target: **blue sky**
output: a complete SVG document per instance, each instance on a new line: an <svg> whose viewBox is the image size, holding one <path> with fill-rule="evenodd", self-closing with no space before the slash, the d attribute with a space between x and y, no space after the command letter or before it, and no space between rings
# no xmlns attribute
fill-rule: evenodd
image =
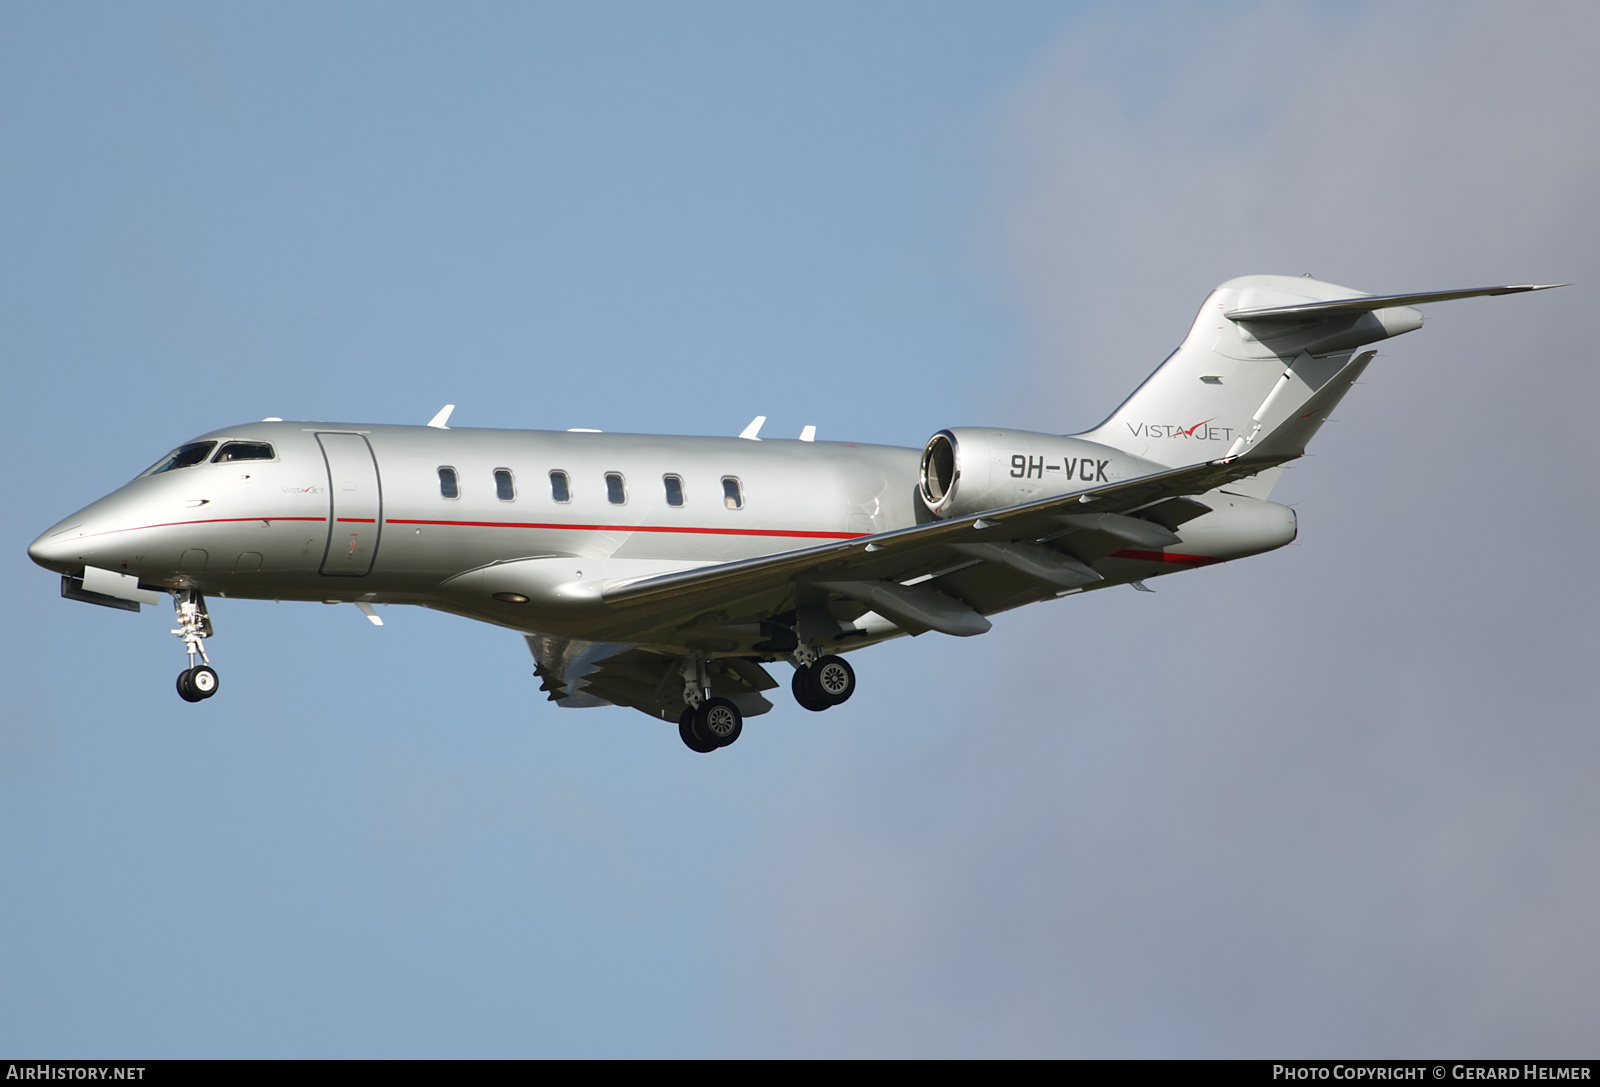
<svg viewBox="0 0 1600 1087"><path fill-rule="evenodd" d="M1569 556L1594 532L1587 313L1596 239L1592 16L1581 6L1189 4L866 5L7 5L0 20L0 354L13 485L0 557L12 603L0 666L0 1047L45 1056L1306 1055L1569 1054L1589 1040L1600 956L1590 663L1594 590ZM1304 271L1373 292L1572 278L1564 293L1437 306L1423 331L1391 345L1279 496L1300 508L1302 541L1267 558L1005 616L984 639L908 639L861 656L859 695L826 716L781 707L712 759L633 710L560 711L542 701L520 638L444 615L394 608L380 631L352 609L225 600L213 608L221 695L191 708L170 689L183 659L164 608L131 615L70 604L23 553L31 537L194 433L261 416L421 423L452 401L455 425L732 434L763 413L769 430L919 446L937 428L979 422L1064 431L1094 424L1178 342L1208 288L1238 273Z"/></svg>

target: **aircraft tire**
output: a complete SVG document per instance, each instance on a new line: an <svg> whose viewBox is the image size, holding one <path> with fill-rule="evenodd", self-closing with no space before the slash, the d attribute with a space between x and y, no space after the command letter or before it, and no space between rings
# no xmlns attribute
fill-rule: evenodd
<svg viewBox="0 0 1600 1087"><path fill-rule="evenodd" d="M176 685L178 694L187 702L194 703L201 701L205 696L196 690L192 683L192 675L193 669L186 669L179 674Z"/></svg>
<svg viewBox="0 0 1600 1087"><path fill-rule="evenodd" d="M693 720L693 730L703 742L709 741L721 748L736 742L742 732L742 714L732 702L723 698L710 698L697 711Z"/></svg>
<svg viewBox="0 0 1600 1087"><path fill-rule="evenodd" d="M715 744L707 744L699 738L694 728L695 707L690 706L680 715L679 730L681 740L692 751L703 754L715 751L719 745Z"/></svg>
<svg viewBox="0 0 1600 1087"><path fill-rule="evenodd" d="M219 687L219 678L215 670L205 665L200 665L190 670L189 685L201 699L207 699L216 694Z"/></svg>
<svg viewBox="0 0 1600 1087"><path fill-rule="evenodd" d="M820 712L827 709L832 705L814 685L814 665L806 665L796 669L792 678L791 689L796 702L803 708L815 712Z"/></svg>
<svg viewBox="0 0 1600 1087"><path fill-rule="evenodd" d="M836 655L824 655L810 666L811 675L810 683L813 690L830 706L841 704L849 699L854 692L856 681L853 669L845 659Z"/></svg>

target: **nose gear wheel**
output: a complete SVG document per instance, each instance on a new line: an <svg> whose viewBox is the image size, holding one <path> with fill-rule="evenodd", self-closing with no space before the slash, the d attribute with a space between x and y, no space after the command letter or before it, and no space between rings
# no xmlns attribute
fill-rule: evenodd
<svg viewBox="0 0 1600 1087"><path fill-rule="evenodd" d="M177 680L177 689L180 697L189 702L198 702L213 696L219 687L219 679L215 670L204 664L181 672Z"/></svg>

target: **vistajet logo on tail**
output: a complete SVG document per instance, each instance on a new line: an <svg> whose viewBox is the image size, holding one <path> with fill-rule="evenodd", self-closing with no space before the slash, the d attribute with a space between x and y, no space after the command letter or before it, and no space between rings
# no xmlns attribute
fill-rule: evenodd
<svg viewBox="0 0 1600 1087"><path fill-rule="evenodd" d="M1125 423L1134 436L1150 439L1177 438L1211 441L1230 441L1234 429L1226 427L1211 426L1216 416L1187 427L1179 425L1144 423Z"/></svg>

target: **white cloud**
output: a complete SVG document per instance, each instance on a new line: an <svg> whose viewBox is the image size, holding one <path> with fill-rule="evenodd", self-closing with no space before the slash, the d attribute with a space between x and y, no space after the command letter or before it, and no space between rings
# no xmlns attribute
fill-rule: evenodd
<svg viewBox="0 0 1600 1087"><path fill-rule="evenodd" d="M1579 284L1549 295L1440 304L1421 333L1394 342L1278 494L1301 508L1302 543L1272 556L1162 582L1154 599L1117 591L1011 615L963 659L973 681L906 711L961 722L946 740L846 785L823 806L797 803L789 843L750 876L742 940L763 950L734 976L752 994L740 1015L752 1045L822 1053L1047 1053L1093 1055L1513 1055L1572 1052L1590 1043L1600 986L1600 802L1590 785L1600 764L1588 674L1595 657L1595 593L1580 549L1597 535L1589 413L1599 391L1586 321L1597 273L1600 77L1589 56L1600 11L1585 5L1376 5L1356 13L1271 5L1110 11L1049 50L1013 96L998 147L992 235L1030 341L1013 406L1015 425L1058 430L1092 425L1178 341L1208 288L1235 274L1302 271L1373 292L1563 278Z"/></svg>

